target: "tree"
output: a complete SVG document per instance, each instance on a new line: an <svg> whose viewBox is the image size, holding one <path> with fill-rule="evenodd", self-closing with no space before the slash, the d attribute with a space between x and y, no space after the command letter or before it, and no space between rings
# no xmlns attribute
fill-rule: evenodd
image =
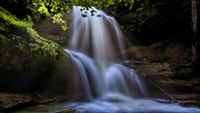
<svg viewBox="0 0 200 113"><path fill-rule="evenodd" d="M191 64L194 65L199 65L199 40L197 36L197 16L198 18L197 13L197 0L191 0L192 10L192 60Z"/></svg>

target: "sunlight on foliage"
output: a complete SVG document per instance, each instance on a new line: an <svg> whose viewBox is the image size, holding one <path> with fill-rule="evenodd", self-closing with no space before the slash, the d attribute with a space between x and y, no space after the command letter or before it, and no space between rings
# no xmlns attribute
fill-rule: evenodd
<svg viewBox="0 0 200 113"><path fill-rule="evenodd" d="M105 9L111 6L116 5L121 3L125 5L125 6L129 6L129 10L130 9L133 7L134 1L135 0L71 0L71 1L73 5L82 6L88 7L93 6L98 8Z"/></svg>
<svg viewBox="0 0 200 113"><path fill-rule="evenodd" d="M53 60L57 60L55 59L59 56L65 57L65 59L67 55L63 52L61 47L57 44L52 41L46 39L38 35L38 34L32 27L32 23L26 21L22 21L11 15L4 13L6 12L0 11L0 18L3 23L6 23L6 25L1 27L3 29L15 27L18 29L22 30L24 36L26 37L22 36L14 35L10 34L9 37L6 37L2 35L0 39L1 43L1 44L5 44L4 48L10 44L13 44L10 46L15 46L13 47L19 50L22 51L29 49L32 54L40 55L51 58ZM6 32L5 30L4 32Z"/></svg>
<svg viewBox="0 0 200 113"><path fill-rule="evenodd" d="M41 13L41 14L45 14L46 16L50 16L50 14L48 10L44 4L44 3L41 2L37 5L39 5L39 7L37 11ZM35 4L34 4L34 5L38 6Z"/></svg>
<svg viewBox="0 0 200 113"><path fill-rule="evenodd" d="M29 4L30 2L32 5L32 9L35 14L35 15L40 14L40 15L44 15L52 20L54 24L55 23L60 24L62 29L65 30L67 30L67 24L66 20L63 19L63 16L61 12L67 12L69 13L74 5L79 6L83 6L87 8L91 7L92 6L97 7L95 8L105 9L114 5L121 4L125 4L123 5L129 7L129 9L132 9L134 2L134 0L56 0L52 1L48 0L29 0Z"/></svg>
<svg viewBox="0 0 200 113"><path fill-rule="evenodd" d="M9 23L18 27L32 27L32 23L27 21L18 21L16 18L16 17L9 15L2 11L0 11L0 18L2 18L2 19L7 21Z"/></svg>
<svg viewBox="0 0 200 113"><path fill-rule="evenodd" d="M68 12L69 12L71 8L68 1L60 0L51 1L47 0L31 0L28 2L32 4L32 9L36 16L38 14L44 15L49 18L54 22L52 23L60 24L62 29L65 30L67 30L67 24L65 20L63 19L63 15L60 13L65 11ZM35 17L38 18L40 17Z"/></svg>
<svg viewBox="0 0 200 113"><path fill-rule="evenodd" d="M52 19L53 23L61 24L61 26L62 30L66 31L67 29L67 25L66 21L63 20L63 15L60 13L56 13L58 14L53 15Z"/></svg>

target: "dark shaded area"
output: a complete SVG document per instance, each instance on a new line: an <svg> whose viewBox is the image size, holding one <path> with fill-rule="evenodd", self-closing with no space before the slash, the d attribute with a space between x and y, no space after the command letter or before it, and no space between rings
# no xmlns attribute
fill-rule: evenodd
<svg viewBox="0 0 200 113"><path fill-rule="evenodd" d="M27 1L29 0L1 0L0 2L0 6L2 7L11 13L17 16L18 18L23 19L28 15L32 15L33 14L30 7L29 8L30 4L29 5Z"/></svg>
<svg viewBox="0 0 200 113"><path fill-rule="evenodd" d="M199 86L199 78L200 80L199 71L199 65L192 65L191 62L193 57L192 56L192 11L191 0L151 0L141 0L136 2L132 10L128 10L128 8L122 5L117 8L116 12L116 16L121 25L123 30L130 33L128 39L133 43L138 40L139 44L138 45L134 45L128 49L128 58L133 60L134 66L139 72L141 75L145 76L146 79L151 81L159 87L165 91L171 96L178 100L185 101L190 104L199 106L199 97L200 93ZM199 43L200 29L199 30L200 22L199 24L200 6L199 1L197 0L198 3L197 8L198 14L197 37L197 41L194 43Z"/></svg>
<svg viewBox="0 0 200 113"><path fill-rule="evenodd" d="M142 43L146 45L149 45L156 42L167 39L172 39L175 37L181 37L181 39L186 41L190 40L191 32L191 2L187 0L166 0L139 0L141 1L136 1L132 10L127 10L129 9L123 6L118 7L116 16L119 21L124 27L125 30L131 31L134 36Z"/></svg>

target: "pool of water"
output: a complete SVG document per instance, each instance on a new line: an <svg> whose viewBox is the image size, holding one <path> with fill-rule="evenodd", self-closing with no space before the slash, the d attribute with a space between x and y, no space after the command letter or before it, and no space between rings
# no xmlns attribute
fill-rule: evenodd
<svg viewBox="0 0 200 113"><path fill-rule="evenodd" d="M87 102L69 102L57 104L41 105L31 107L15 112L16 113L30 113L28 112L35 113L39 112L42 113L52 113L59 112L63 111L65 113L64 111L69 110L73 111L76 113L200 113L200 108L196 107L185 107L181 106L176 103L169 103L171 104L157 102L152 100L146 99L135 99L127 97L120 95L116 95L108 94L96 100L89 101Z"/></svg>

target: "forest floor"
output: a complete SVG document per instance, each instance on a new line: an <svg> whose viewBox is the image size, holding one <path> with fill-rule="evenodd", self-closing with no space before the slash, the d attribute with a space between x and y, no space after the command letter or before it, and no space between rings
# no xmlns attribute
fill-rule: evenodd
<svg viewBox="0 0 200 113"><path fill-rule="evenodd" d="M174 40L167 40L153 44L149 46L138 46L130 47L127 51L128 56L132 63L131 62L132 67L134 67L140 75L142 75L145 79L147 81L162 93L167 96L171 99L177 101L178 101L185 105L195 105L200 106L200 79L199 70L194 68L195 67L188 66L190 59L190 49L188 45L184 43Z"/></svg>

